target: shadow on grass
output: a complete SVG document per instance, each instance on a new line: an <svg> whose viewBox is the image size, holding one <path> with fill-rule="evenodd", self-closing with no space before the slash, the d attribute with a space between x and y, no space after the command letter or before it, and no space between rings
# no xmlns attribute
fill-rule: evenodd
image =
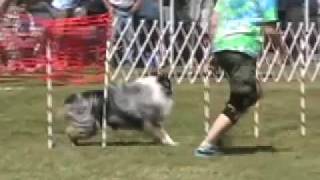
<svg viewBox="0 0 320 180"><path fill-rule="evenodd" d="M278 150L272 146L236 146L234 147L226 147L222 148L223 151L225 155L241 155L252 154L260 152L274 153L279 151Z"/></svg>
<svg viewBox="0 0 320 180"><path fill-rule="evenodd" d="M148 142L136 141L132 141L130 142L109 142L108 141L107 146L155 146L159 145L160 147L160 144L155 142ZM101 146L101 141L88 141L84 142L80 142L76 145L79 146Z"/></svg>

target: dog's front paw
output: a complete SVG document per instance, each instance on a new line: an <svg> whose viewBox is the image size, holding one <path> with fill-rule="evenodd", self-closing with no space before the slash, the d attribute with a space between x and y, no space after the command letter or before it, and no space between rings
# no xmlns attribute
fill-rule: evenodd
<svg viewBox="0 0 320 180"><path fill-rule="evenodd" d="M177 146L180 144L178 142L170 141L163 141L162 144L164 145L173 146Z"/></svg>
<svg viewBox="0 0 320 180"><path fill-rule="evenodd" d="M70 139L71 141L71 145L74 147L79 146L78 140L76 139Z"/></svg>
<svg viewBox="0 0 320 180"><path fill-rule="evenodd" d="M179 142L173 142L167 145L171 146L175 146L173 147L178 146L179 146Z"/></svg>

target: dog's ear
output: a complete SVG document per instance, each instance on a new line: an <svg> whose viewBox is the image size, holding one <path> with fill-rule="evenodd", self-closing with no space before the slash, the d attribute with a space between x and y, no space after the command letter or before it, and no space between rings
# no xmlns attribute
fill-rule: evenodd
<svg viewBox="0 0 320 180"><path fill-rule="evenodd" d="M153 75L158 77L170 79L169 74L169 69L164 68L160 68L162 69L159 69L153 72Z"/></svg>
<svg viewBox="0 0 320 180"><path fill-rule="evenodd" d="M160 77L168 79L170 79L169 76L169 75L168 71L164 69L160 69L158 72L157 76Z"/></svg>
<svg viewBox="0 0 320 180"><path fill-rule="evenodd" d="M72 104L75 100L76 102L76 100L78 96L77 94L73 94L69 95L64 101L64 104Z"/></svg>
<svg viewBox="0 0 320 180"><path fill-rule="evenodd" d="M161 73L163 74L159 74L157 77L157 81L160 82L158 83L165 87L168 88L172 89L171 88L171 81L167 74Z"/></svg>
<svg viewBox="0 0 320 180"><path fill-rule="evenodd" d="M169 80L168 74L164 73L161 73L157 75L158 82L159 82L162 83L160 82L170 81L170 78Z"/></svg>
<svg viewBox="0 0 320 180"><path fill-rule="evenodd" d="M161 86L164 92L167 96L171 96L173 93L171 81L168 76L167 74L161 74L157 76L157 80L158 82Z"/></svg>

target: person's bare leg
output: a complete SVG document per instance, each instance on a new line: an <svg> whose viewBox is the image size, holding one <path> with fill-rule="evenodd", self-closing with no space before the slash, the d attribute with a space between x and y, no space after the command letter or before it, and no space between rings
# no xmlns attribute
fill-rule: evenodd
<svg viewBox="0 0 320 180"><path fill-rule="evenodd" d="M209 131L206 137L202 142L200 145L201 148L201 146L216 145L220 137L234 125L234 124L226 115L222 114L220 114L214 122Z"/></svg>

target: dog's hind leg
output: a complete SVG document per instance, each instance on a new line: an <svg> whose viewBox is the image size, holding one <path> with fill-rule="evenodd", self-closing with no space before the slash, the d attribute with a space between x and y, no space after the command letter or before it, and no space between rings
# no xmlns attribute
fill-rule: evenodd
<svg viewBox="0 0 320 180"><path fill-rule="evenodd" d="M78 144L78 140L80 137L80 131L76 128L72 126L68 126L66 129L66 133L72 143L73 146L77 146Z"/></svg>
<svg viewBox="0 0 320 180"><path fill-rule="evenodd" d="M66 134L67 134L69 138L72 143L72 145L76 146L79 145L79 140L87 139L95 135L96 134L96 130L95 128L91 129L79 128L78 126L78 128L71 125L69 125L66 129Z"/></svg>
<svg viewBox="0 0 320 180"><path fill-rule="evenodd" d="M161 144L173 146L177 146L179 144L174 141L173 140L169 135L165 129L164 129L162 125L155 125L150 122L145 122L144 125L144 130L151 133L156 139L157 142L158 140Z"/></svg>

